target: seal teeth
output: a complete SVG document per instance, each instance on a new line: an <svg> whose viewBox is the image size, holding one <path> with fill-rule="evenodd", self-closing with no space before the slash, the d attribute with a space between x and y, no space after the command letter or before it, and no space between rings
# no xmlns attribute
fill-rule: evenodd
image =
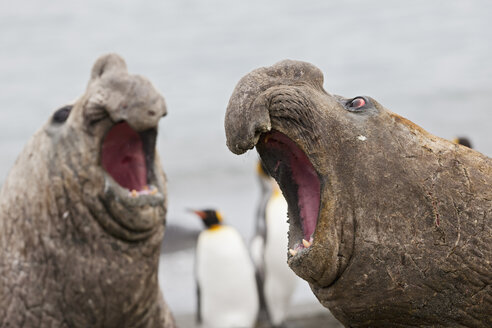
<svg viewBox="0 0 492 328"><path fill-rule="evenodd" d="M296 256L299 252L303 253L312 246L313 242L313 238L312 235L309 241L308 241L304 239L299 243L297 243L293 246L294 247L289 249L289 254L293 256Z"/></svg>
<svg viewBox="0 0 492 328"><path fill-rule="evenodd" d="M145 185L142 190L136 191L138 190L133 189L130 191L129 192L129 196L133 198L136 198L142 195L155 195L159 192L158 191L157 187L150 185L152 186Z"/></svg>

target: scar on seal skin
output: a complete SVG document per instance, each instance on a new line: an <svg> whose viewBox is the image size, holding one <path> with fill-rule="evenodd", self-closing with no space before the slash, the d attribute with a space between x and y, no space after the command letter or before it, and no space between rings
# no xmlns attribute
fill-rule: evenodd
<svg viewBox="0 0 492 328"><path fill-rule="evenodd" d="M159 290L157 275L160 247L163 236L167 202L166 181L155 147L159 119L167 113L164 99L146 78L136 75L129 75L124 60L114 53L101 57L96 61L85 93L75 104L58 109L43 127L35 133L17 159L0 192L0 327L174 327L174 320Z"/></svg>
<svg viewBox="0 0 492 328"><path fill-rule="evenodd" d="M294 272L308 282L317 298L346 326L355 327L371 326L376 327L453 326L492 327L492 160L481 153L432 135L411 122L389 111L370 97L345 98L327 93L323 88L323 75L319 69L309 63L286 60L269 67L254 70L239 81L230 99L225 118L227 144L232 153L241 154L255 146L265 166L279 184L288 202L290 227L288 264Z"/></svg>

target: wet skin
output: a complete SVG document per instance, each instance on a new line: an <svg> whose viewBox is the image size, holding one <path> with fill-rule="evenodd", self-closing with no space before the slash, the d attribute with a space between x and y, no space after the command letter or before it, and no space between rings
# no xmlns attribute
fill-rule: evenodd
<svg viewBox="0 0 492 328"><path fill-rule="evenodd" d="M155 151L158 120L167 113L163 98L146 78L128 73L124 60L116 54L99 57L94 65L86 91L75 103L57 110L43 127L33 136L19 156L0 191L0 326L19 327L174 327L173 318L162 297L157 280L157 270L166 212L166 179Z"/></svg>
<svg viewBox="0 0 492 328"><path fill-rule="evenodd" d="M317 298L344 324L351 327L372 326L444 326L461 325L484 327L492 325L492 227L492 160L480 153L432 135L406 119L391 112L370 97L347 98L327 93L323 88L323 76L320 70L308 63L288 60L249 73L239 81L230 99L225 118L227 145L232 152L240 154L255 147L269 172L278 182L288 202L290 227L288 264L294 272L308 282Z"/></svg>

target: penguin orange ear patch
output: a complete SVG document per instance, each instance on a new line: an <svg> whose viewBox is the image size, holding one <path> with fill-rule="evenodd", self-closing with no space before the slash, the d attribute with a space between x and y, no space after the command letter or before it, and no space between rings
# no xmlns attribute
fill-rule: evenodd
<svg viewBox="0 0 492 328"><path fill-rule="evenodd" d="M221 213L222 212L217 211L216 214L216 218L217 216L218 221L222 223L223 221L223 217Z"/></svg>

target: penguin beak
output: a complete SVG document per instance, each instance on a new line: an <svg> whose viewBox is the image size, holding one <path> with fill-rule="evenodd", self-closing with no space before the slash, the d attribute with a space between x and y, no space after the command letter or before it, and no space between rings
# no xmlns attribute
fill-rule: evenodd
<svg viewBox="0 0 492 328"><path fill-rule="evenodd" d="M188 209L188 211L194 213L200 217L201 219L205 219L206 217L206 213L203 211L196 210L192 209Z"/></svg>

